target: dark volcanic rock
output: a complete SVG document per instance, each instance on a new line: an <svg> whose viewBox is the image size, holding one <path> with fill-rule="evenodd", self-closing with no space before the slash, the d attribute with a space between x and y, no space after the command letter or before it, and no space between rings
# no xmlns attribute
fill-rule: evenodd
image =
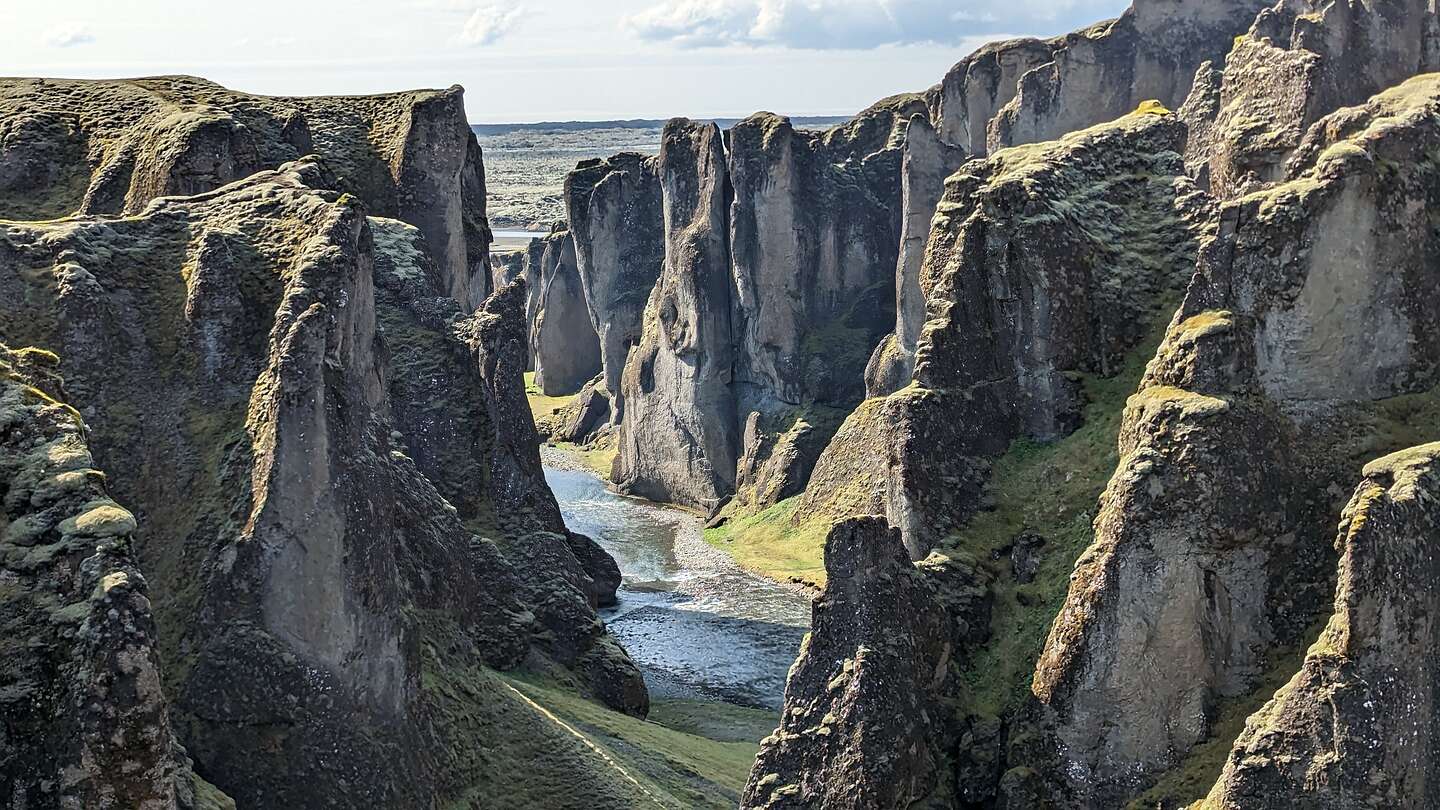
<svg viewBox="0 0 1440 810"><path fill-rule="evenodd" d="M474 723L488 712L526 713L487 671L539 659L570 668L584 688L628 711L644 711L640 675L593 615L615 573L581 539L568 537L543 479L522 383L525 331L516 293L499 293L472 319L451 299L419 230L392 220L369 220L355 197L339 192L319 165L302 161L198 197L159 199L135 217L0 225L0 334L54 350L91 432L90 447L118 499L134 508L133 544L153 597L171 719L199 771L247 806L421 806L505 784L517 775L482 766ZM505 744L504 724L483 737L486 745ZM580 775L576 790L602 789L593 777ZM550 746L574 746L574 740L551 735Z"/></svg>
<svg viewBox="0 0 1440 810"><path fill-rule="evenodd" d="M989 127L989 146L992 151L1007 146L1046 141L1122 115L1151 99L1176 108L1188 97L1197 66L1227 53L1236 35L1244 32L1269 0L1136 0L1119 19L1095 25L1052 41L1053 59L1021 77L1017 96L998 113Z"/></svg>
<svg viewBox="0 0 1440 810"><path fill-rule="evenodd" d="M10 807L39 808L71 807L157 810L194 806L197 788L214 807L234 807L233 802L198 780L171 733L168 701L163 693L159 641L146 583L131 547L136 517L112 500L87 446L87 431L79 414L65 402L54 356L35 349L12 351L0 343L0 577L0 623L6 648L0 667L0 800Z"/></svg>
<svg viewBox="0 0 1440 810"><path fill-rule="evenodd" d="M544 247L537 264L528 264L525 274L532 287L527 307L529 317L532 366L535 372L534 384L547 396L571 395L601 370L601 352L576 265L575 245L568 231L558 230L542 241Z"/></svg>
<svg viewBox="0 0 1440 810"><path fill-rule="evenodd" d="M0 81L0 218L49 219L76 213L138 213L156 197L200 194L314 152L322 156L335 172L340 189L360 196L375 214L402 219L421 228L447 294L471 309L488 294L490 230L485 215L485 187L481 150L465 119L462 88L361 97L291 98L245 95L193 77L174 76L118 81L11 79Z"/></svg>
<svg viewBox="0 0 1440 810"><path fill-rule="evenodd" d="M1440 51L1435 45L1440 28L1435 6L1422 0L1371 0L1367 2L1305 2L1280 2L1260 15L1247 35L1237 38L1223 61L1223 72L1208 66L1183 114L1197 132L1187 151L1187 160L1208 174L1217 197L1232 198L1286 177L1286 164L1309 128L1322 117L1346 105L1356 105L1414 75L1440 69Z"/></svg>
<svg viewBox="0 0 1440 810"><path fill-rule="evenodd" d="M666 124L659 161L661 182L666 201L665 267L645 309L642 342L628 355L621 387L626 410L616 467L616 482L623 491L658 500L713 507L733 486L736 455L735 406L729 386L734 360L731 323L724 156L719 128L678 119Z"/></svg>
<svg viewBox="0 0 1440 810"><path fill-rule="evenodd" d="M804 513L831 515L883 513L901 530L914 558L922 558L935 541L973 515L988 456L1002 454L1015 437L1049 441L1072 432L1080 423L1080 374L1110 375L1159 319L1186 280L1206 202L1184 176L1179 154L1185 128L1171 115L1139 112L1053 143L1005 150L984 161L971 161L946 181L918 282L927 303L926 321L917 345L914 385L861 406L845 422L818 464L801 508Z"/></svg>
<svg viewBox="0 0 1440 810"><path fill-rule="evenodd" d="M910 562L897 532L876 516L837 523L827 538L825 555L828 583L824 594L814 603L812 633L787 681L785 711L778 731L764 740L740 806L744 808L903 808L934 793L944 779L943 716L927 711L947 673L950 656L956 652L947 615L926 582Z"/></svg>

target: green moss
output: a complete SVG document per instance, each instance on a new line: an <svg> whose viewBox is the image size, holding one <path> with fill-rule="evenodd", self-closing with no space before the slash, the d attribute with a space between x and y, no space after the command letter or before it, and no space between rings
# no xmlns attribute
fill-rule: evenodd
<svg viewBox="0 0 1440 810"><path fill-rule="evenodd" d="M1065 598L1074 562L1094 538L1092 524L1099 498L1118 464L1117 436L1127 395L1134 391L1159 340L1159 330L1128 355L1120 373L1110 378L1085 374L1082 379L1087 400L1082 428L1051 445L1020 439L995 464L986 492L996 508L979 513L964 530L946 540L933 554L957 556L989 568L994 577L990 642L968 659L958 675L965 686L959 690L968 713L1002 716L1018 708L1027 699L1031 677L1051 624ZM1028 584L1018 583L1011 574L1008 557L1000 552L1026 531L1046 539L1035 580Z"/></svg>
<svg viewBox="0 0 1440 810"><path fill-rule="evenodd" d="M824 542L832 521L822 516L812 516L797 525L794 521L794 513L804 496L796 496L780 502L757 514L733 520L721 527L705 529L705 542L730 554L740 566L752 572L775 580L796 582L822 588L825 582L823 552Z"/></svg>
<svg viewBox="0 0 1440 810"><path fill-rule="evenodd" d="M559 396L548 396L542 393L535 383L535 372L526 372L524 376L525 390L532 414L537 424L549 419L562 410L574 399L574 394Z"/></svg>
<svg viewBox="0 0 1440 810"><path fill-rule="evenodd" d="M722 742L757 743L776 729L780 720L778 713L717 702L680 699L658 699L652 701L647 720L680 732Z"/></svg>

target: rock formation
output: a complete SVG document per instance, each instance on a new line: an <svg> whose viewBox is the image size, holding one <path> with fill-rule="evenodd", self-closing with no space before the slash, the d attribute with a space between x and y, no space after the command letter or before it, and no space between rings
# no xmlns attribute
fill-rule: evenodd
<svg viewBox="0 0 1440 810"><path fill-rule="evenodd" d="M574 243L568 230L558 229L527 251L525 274L530 291L526 304L531 362L535 375L534 383L547 397L573 394L601 370L601 350L577 269Z"/></svg>
<svg viewBox="0 0 1440 810"><path fill-rule="evenodd" d="M880 342L865 369L866 397L885 396L907 385L914 371L915 354L925 318L926 297L920 285L921 268L933 218L944 191L944 182L967 158L965 151L942 140L924 117L915 116L907 126L901 175L902 219L899 255L896 272L896 330Z"/></svg>
<svg viewBox="0 0 1440 810"><path fill-rule="evenodd" d="M1279 2L1259 15L1247 35L1237 38L1225 58L1203 68L1183 115L1195 131L1186 157L1198 171L1207 172L1217 197L1231 198L1286 177L1285 164L1314 122L1340 107L1357 104L1414 75L1440 69L1440 24L1434 4L1419 0L1365 0L1357 2Z"/></svg>
<svg viewBox="0 0 1440 810"><path fill-rule="evenodd" d="M986 155L990 149L989 132L991 120L1014 99L1019 87L1020 79L1031 71L1053 61L1056 43L1026 38L987 44L952 67L938 85L927 92L927 102L933 127L943 141L955 145L973 155Z"/></svg>
<svg viewBox="0 0 1440 810"><path fill-rule="evenodd" d="M156 199L135 216L0 225L0 331L9 340L55 350L72 401L90 429L90 449L116 500L130 505L136 563L150 581L171 721L200 772L242 804L430 806L478 789L497 790L519 775L486 767L483 746L505 745L506 725L476 736L488 712L527 713L488 672L533 660L553 661L586 690L622 710L643 714L646 702L639 672L597 622L591 607L613 593L617 573L589 541L566 533L544 479L521 385L525 340L520 285L499 292L472 318L456 300L422 228L366 217L364 207L316 162L306 159L197 196ZM578 791L613 789L592 781Z"/></svg>
<svg viewBox="0 0 1440 810"><path fill-rule="evenodd" d="M1436 704L1433 647L1437 640L1436 543L1440 541L1440 445L1429 443L1366 464L1363 481L1343 513L1337 545L1340 558L1333 614L1319 640L1310 649L1301 670L1248 722L1204 808L1385 807L1429 807L1440 801L1434 770Z"/></svg>
<svg viewBox="0 0 1440 810"><path fill-rule="evenodd" d="M1334 112L1312 126L1290 162L1286 182L1226 205L1219 215L1219 233L1202 251L1195 279L1123 420L1120 463L1096 518L1094 543L1077 564L1066 603L1056 621L1035 675L1034 692L1055 715L1065 772L1080 794L1105 798L1170 765L1207 735L1219 700L1247 692L1272 650L1295 645L1324 605L1334 565L1328 538L1346 478L1377 452L1394 451L1390 411L1440 383L1440 324L1430 303L1440 297L1440 281L1432 274L1440 249L1430 214L1440 190L1435 155L1440 144L1440 77L1413 79L1357 107ZM1410 428L1424 435L1434 426L1417 424Z"/></svg>
<svg viewBox="0 0 1440 810"><path fill-rule="evenodd" d="M622 153L606 160L583 161L566 179L564 192L568 219L575 244L575 257L592 323L599 336L604 378L599 389L611 399L610 420L618 424L624 414L621 380L629 351L641 341L645 305L665 263L665 237L658 160L633 153Z"/></svg>
<svg viewBox="0 0 1440 810"><path fill-rule="evenodd" d="M488 295L490 230L485 215L485 184L481 150L465 118L462 88L345 98L284 98L241 94L193 77L174 76L120 81L79 81L48 79L11 79L0 82L0 219L50 219L72 214L137 214L156 197L199 194L314 152L326 157L341 189L364 199L374 214L403 220L420 227L448 294L470 309Z"/></svg>
<svg viewBox="0 0 1440 810"><path fill-rule="evenodd" d="M943 737L932 726L945 723L943 716L927 711L947 671L953 650L946 616L926 581L911 563L897 532L876 516L842 521L831 530L826 542L827 589L813 607L812 635L787 683L785 712L779 729L763 742L742 806L758 808L904 808L935 793L941 778L940 764L947 754L939 745Z"/></svg>
<svg viewBox="0 0 1440 810"><path fill-rule="evenodd" d="M653 499L714 507L733 484L736 454L734 402L729 388L734 360L731 324L724 157L719 127L677 119L666 124L658 164L665 204L665 265L645 307L641 342L628 356L621 385L626 412L615 473L622 490Z"/></svg>
<svg viewBox="0 0 1440 810"><path fill-rule="evenodd" d="M818 464L800 510L801 515L884 514L902 533L916 560L973 512L987 457L1003 453L1014 438L1049 441L1073 431L1080 424L1081 375L1110 376L1174 301L1187 275L1206 202L1185 177L1179 155L1185 128L1172 116L1155 107L1041 146L1001 151L987 160L970 162L947 180L917 283L928 307L912 380L889 398L869 401L848 418ZM906 329L914 329L913 297L900 305Z"/></svg>
<svg viewBox="0 0 1440 810"><path fill-rule="evenodd" d="M1229 50L1236 34L1244 32L1269 0L1136 0L1119 19L1095 25L1052 41L1053 59L1021 77L1015 97L997 114L989 128L990 149L1049 140L1120 115L1153 98L1168 106L1177 107L1188 97L1197 66L1220 57Z"/></svg>
<svg viewBox="0 0 1440 810"><path fill-rule="evenodd" d="M169 702L163 693L158 634L145 581L133 552L136 516L112 500L88 447L86 426L78 412L67 404L54 355L38 350L13 351L0 344L0 528L0 618L7 649L0 670L0 712L4 718L0 747L0 798L13 807L153 808L197 807L197 792L212 808L235 807L232 801L196 777L170 729Z"/></svg>

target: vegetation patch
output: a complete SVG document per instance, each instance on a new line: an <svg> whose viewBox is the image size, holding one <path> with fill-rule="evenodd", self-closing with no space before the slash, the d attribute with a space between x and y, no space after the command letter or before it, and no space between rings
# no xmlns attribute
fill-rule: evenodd
<svg viewBox="0 0 1440 810"><path fill-rule="evenodd" d="M824 588L825 576L823 552L825 539L832 522L822 517L808 519L798 524L793 523L794 513L804 496L797 496L785 500L754 515L733 520L721 527L705 529L705 542L730 554L742 568L777 581L792 582L818 588Z"/></svg>
<svg viewBox="0 0 1440 810"><path fill-rule="evenodd" d="M933 554L969 559L994 574L991 640L968 659L959 675L964 687L958 691L969 713L1001 717L1019 708L1028 697L1031 676L1053 620L1065 599L1074 562L1090 543L1099 498L1118 464L1117 438L1126 399L1137 388L1148 359L1154 355L1161 331L1128 354L1121 372L1110 378L1089 374L1081 376L1087 400L1082 428L1050 445L1022 439L1013 443L1008 453L995 461L986 492L993 509L980 512L965 529L947 539ZM1017 538L1026 533L1045 538L1034 580L1022 584L1012 575L1009 551Z"/></svg>

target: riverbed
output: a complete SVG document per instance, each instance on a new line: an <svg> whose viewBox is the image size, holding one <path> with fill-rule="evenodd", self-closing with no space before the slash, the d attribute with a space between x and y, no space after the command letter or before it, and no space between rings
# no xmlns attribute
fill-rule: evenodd
<svg viewBox="0 0 1440 810"><path fill-rule="evenodd" d="M623 576L617 606L603 610L600 616L644 672L652 697L712 700L776 711L782 707L785 678L810 622L810 597L801 591L744 572L728 556L704 543L700 518L687 512L615 494L591 471L557 467L555 456L548 456L546 478L558 501L569 529L591 536L617 560Z"/></svg>

